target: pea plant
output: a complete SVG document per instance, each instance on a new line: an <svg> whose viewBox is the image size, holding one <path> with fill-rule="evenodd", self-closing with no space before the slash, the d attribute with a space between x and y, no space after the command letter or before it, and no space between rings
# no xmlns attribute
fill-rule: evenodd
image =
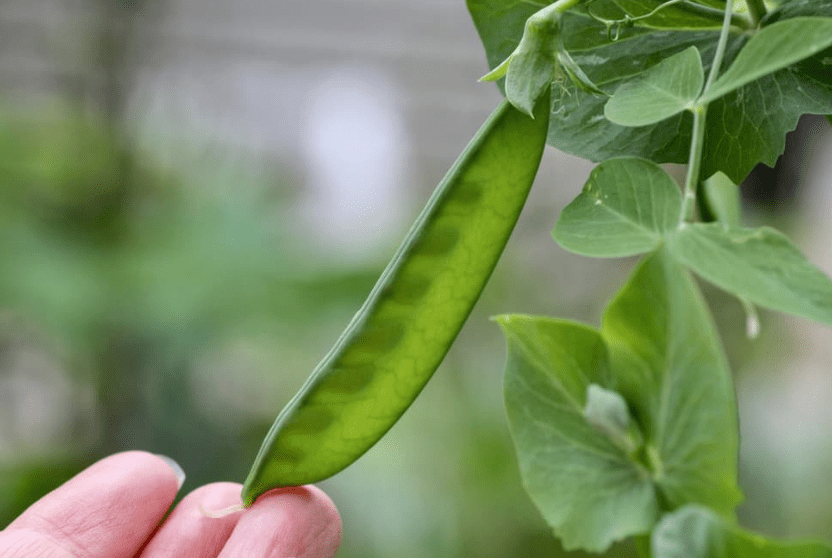
<svg viewBox="0 0 832 558"><path fill-rule="evenodd" d="M809 262L784 235L768 227L743 228L737 184L760 162L772 165L785 146L785 135L804 113L832 115L832 0L561 0L548 4L525 0L467 0L492 69L483 79L497 82L506 96L437 188L366 301L301 390L281 412L263 444L242 492L245 506L270 488L321 481L351 464L384 435L417 396L443 358L476 301L504 247L527 197L546 143L598 163L578 196L563 210L552 233L557 244L582 256L607 258L644 255L629 280L608 305L600 328L554 318L507 314L496 318L508 341L504 399L523 480L528 493L565 548L604 552L616 541L632 538L641 555L656 558L757 557L832 557L832 546L817 542L778 542L746 531L737 524L735 510L742 497L737 481L738 437L737 405L729 367L706 304L691 273L736 296L748 312L749 334L757 330L756 305L832 325L832 281ZM686 162L688 173L680 186L658 164Z"/></svg>

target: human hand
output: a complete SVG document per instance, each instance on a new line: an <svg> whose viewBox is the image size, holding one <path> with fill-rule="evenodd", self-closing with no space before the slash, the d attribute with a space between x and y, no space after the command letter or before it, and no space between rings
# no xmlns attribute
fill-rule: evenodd
<svg viewBox="0 0 832 558"><path fill-rule="evenodd" d="M96 463L34 504L0 533L0 558L332 558L340 544L341 522L335 506L323 492L313 486L278 489L263 495L248 509L218 518L208 518L199 510L217 511L240 503L241 485L233 483L216 483L200 487L185 497L165 519L183 478L159 456L143 452L127 452L110 456Z"/></svg>

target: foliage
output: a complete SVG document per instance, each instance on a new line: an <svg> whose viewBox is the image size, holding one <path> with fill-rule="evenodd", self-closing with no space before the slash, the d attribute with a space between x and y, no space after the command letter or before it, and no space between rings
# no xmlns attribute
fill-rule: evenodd
<svg viewBox="0 0 832 558"><path fill-rule="evenodd" d="M599 162L578 197L564 209L552 234L565 249L593 258L647 254L630 281L608 307L601 330L548 318L508 315L499 319L508 340L505 398L524 484L543 515L567 548L603 551L615 540L636 536L643 554L656 558L706 556L828 556L832 548L819 543L783 544L741 530L732 519L741 495L736 485L737 419L731 378L714 326L687 269L740 298L753 317L753 304L832 324L832 282L782 234L771 228L745 229L740 224L738 184L758 162L772 164L783 148L785 135L803 113L832 113L832 3L788 0L767 13L762 3L749 1L746 13L733 14L733 2L559 1L540 8L514 0L469 0L468 5L495 73L487 77L505 77L505 96L522 111L535 103L516 82L537 71L525 46L540 24L522 29L519 22L545 20L560 31L557 40L600 91L589 91L573 72L561 72L554 61L544 74L555 76L548 141L553 146ZM683 193L657 163L685 161L689 162ZM704 196L703 216L714 222L695 222L696 195Z"/></svg>
<svg viewBox="0 0 832 558"><path fill-rule="evenodd" d="M493 67L483 80L500 82L506 98L441 183L358 314L304 386L282 412L263 444L243 493L246 504L270 487L318 481L345 468L381 437L417 395L448 349L505 242L490 235L510 231L517 217L516 193L527 191L529 168L536 169L539 154L536 131L502 132L498 121L517 121L521 113L548 130L547 143L599 163L576 199L562 212L552 236L565 249L590 257L645 256L628 283L608 306L600 330L565 321L518 315L498 317L508 341L505 400L523 481L533 501L566 548L602 552L621 539L634 538L647 556L826 556L832 549L819 543L783 545L734 527L734 511L742 498L737 479L738 439L737 409L730 370L711 317L690 271L741 299L753 322L755 304L832 324L832 282L782 234L770 228L742 228L737 184L757 163L772 163L783 150L785 134L804 113L832 114L832 5L791 0L769 12L760 0L748 0L745 13L734 13L734 1L560 0L543 6L519 0L469 0L468 5ZM658 164L688 161L683 192ZM696 220L697 195L704 197L710 223Z"/></svg>
<svg viewBox="0 0 832 558"><path fill-rule="evenodd" d="M741 300L752 318L755 304L832 325L832 282L778 230L742 227L738 184L757 163L772 164L783 150L786 134L803 114L832 114L832 3L816 0L748 1L735 14L733 0L559 0L548 5L521 0L467 0L492 70L484 79L497 81L506 98L443 181L356 317L267 435L244 492L246 504L271 487L319 480L344 469L385 434L421 390L450 346L489 276L526 198L544 143L599 163L575 200L562 213L551 235L563 248L586 257L643 257L630 279L607 307L600 329L560 319L511 314L496 318L509 342L504 397L523 482L531 498L565 548L601 553L625 538L634 541L644 557L720 557L832 557L832 546L818 542L783 543L746 531L736 524L735 511L742 498L737 477L738 433L736 400L727 358L693 273ZM183 382L178 358L166 359L171 344L192 349L251 319L269 321L275 314L303 316L299 298L329 292L327 280L316 282L294 274L285 238L254 218L263 207L187 188L157 169L145 167L113 129L70 110L38 122L2 122L0 143L8 157L0 161L0 299L4 305L23 309L47 328L75 344L93 363L93 376L114 419L105 427L103 453L117 447L137 405L189 406L167 392L149 405L131 387L148 362L131 362L133 341L167 366L166 382ZM4 489L21 506L33 493L47 489L33 474L6 478ZM192 412L178 417L192 428L177 441L199 447L202 424ZM686 179L681 189L659 164L688 162ZM66 479L81 463L66 457L57 477ZM354 276L328 277L328 281L353 283Z"/></svg>
<svg viewBox="0 0 832 558"><path fill-rule="evenodd" d="M510 344L506 375L506 405L526 488L567 548L605 551L614 540L649 531L663 510L699 502L730 516L741 497L736 485L737 423L735 402L728 368L701 297L685 271L661 251L644 261L629 283L608 308L600 333L576 324L541 318L507 316L500 320ZM586 419L592 386L599 385L622 398L631 415L619 432L611 432ZM718 430L728 434L715 439Z"/></svg>

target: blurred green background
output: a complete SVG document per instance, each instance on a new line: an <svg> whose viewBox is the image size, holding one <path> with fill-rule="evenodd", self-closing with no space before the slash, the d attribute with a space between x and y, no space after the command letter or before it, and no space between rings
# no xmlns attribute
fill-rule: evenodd
<svg viewBox="0 0 832 558"><path fill-rule="evenodd" d="M10 0L1 4L0 101L0 528L36 499L89 464L113 452L137 448L172 456L188 473L185 492L209 481L242 481L267 429L361 303L429 192L500 97L494 87L475 82L487 68L463 1L329 0L314 3L201 0L94 0L55 2ZM503 339L488 316L509 311L557 315L597 324L604 305L625 279L633 260L594 261L560 251L548 234L559 211L579 190L592 165L550 149L522 220L480 303L439 371L412 408L379 444L344 473L322 484L343 513L345 537L339 557L524 557L583 556L563 552L522 490L502 408ZM832 335L809 323L764 313L761 338L746 340L744 315L738 302L706 286L738 380L743 436L740 479L748 498L740 513L744 524L775 536L828 536L832 529ZM758 168L745 185L748 224L771 223L789 232L819 266L831 271L832 133L824 120L805 118L776 169ZM608 556L631 556L624 544Z"/></svg>

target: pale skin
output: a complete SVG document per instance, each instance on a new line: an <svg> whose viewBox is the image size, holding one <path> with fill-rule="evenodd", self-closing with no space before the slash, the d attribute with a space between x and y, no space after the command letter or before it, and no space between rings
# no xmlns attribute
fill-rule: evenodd
<svg viewBox="0 0 832 558"><path fill-rule="evenodd" d="M241 485L234 483L216 483L203 486L186 495L166 517L181 484L176 473L163 459L149 453L135 451L112 455L96 463L34 504L0 533L0 557L5 558L260 558L331 558L337 550L341 536L341 520L333 503L321 490L313 486L275 489L259 497L250 508L216 518L207 517L202 511L217 512L240 504Z"/></svg>

